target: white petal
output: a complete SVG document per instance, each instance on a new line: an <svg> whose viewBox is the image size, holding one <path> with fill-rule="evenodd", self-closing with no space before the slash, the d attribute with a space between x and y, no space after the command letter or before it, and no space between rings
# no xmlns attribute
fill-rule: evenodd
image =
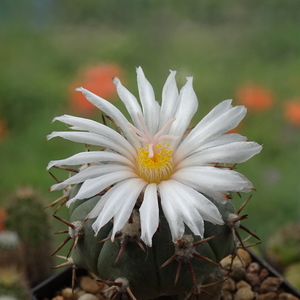
<svg viewBox="0 0 300 300"><path fill-rule="evenodd" d="M212 222L213 224L217 224L221 225L225 223L224 222L220 213L217 207L208 199L203 195L195 190L179 182L174 183L176 182L173 181L176 188L178 194L182 196L181 202L185 203L189 203L192 210L197 210L200 214L202 218L206 221ZM201 236L204 233L202 232ZM203 229L204 231L204 226Z"/></svg>
<svg viewBox="0 0 300 300"><path fill-rule="evenodd" d="M228 144L230 143L248 141L248 138L237 133L226 133L206 143L199 148L197 148L203 150L205 149L217 146Z"/></svg>
<svg viewBox="0 0 300 300"><path fill-rule="evenodd" d="M224 134L206 143L205 143L199 147L194 149L194 152L189 151L189 155L193 155L195 153L205 150L209 148L223 145L236 142L248 141L247 137L241 135L237 133L230 133L228 134ZM180 162L184 160L184 157L187 157L186 152L187 152L185 148L183 147L178 147L174 152L173 157L173 161L176 165L180 163Z"/></svg>
<svg viewBox="0 0 300 300"><path fill-rule="evenodd" d="M152 245L152 238L158 227L159 223L159 211L157 195L157 185L154 183L150 183L146 188L144 194L144 198L141 206L139 210L140 214L141 226L141 238L145 244L151 247Z"/></svg>
<svg viewBox="0 0 300 300"><path fill-rule="evenodd" d="M183 160L176 166L179 169L183 167L202 165L209 163L230 163L228 164L237 163L241 163L246 161L262 150L262 146L254 142L236 142L206 149L202 151L199 151Z"/></svg>
<svg viewBox="0 0 300 300"><path fill-rule="evenodd" d="M101 176L105 174L121 171L131 171L131 168L126 167L121 165L111 164L107 164L105 165L96 165L90 166L82 171L65 180L62 182L52 185L50 189L51 191L55 190L59 190L64 188L71 184L75 184L80 183L88 179L90 179Z"/></svg>
<svg viewBox="0 0 300 300"><path fill-rule="evenodd" d="M124 140L120 139L117 141L98 134L87 132L75 132L65 131L62 131L58 132L53 132L49 135L47 137L48 140L55 137L61 137L68 140L80 143L91 145L104 147L115 151L125 156L131 160L134 161L136 154L135 150L132 149L134 152L129 151L126 147L127 143L122 144L122 143L125 139Z"/></svg>
<svg viewBox="0 0 300 300"><path fill-rule="evenodd" d="M232 129L236 127L244 117L246 113L246 110L244 106L235 106L219 116L208 124L205 122L205 127L199 125L201 122L193 129L185 139L180 145L178 149L181 153L185 153L184 157L179 158L182 159L190 155L197 149L199 148L209 141L214 139L218 137Z"/></svg>
<svg viewBox="0 0 300 300"><path fill-rule="evenodd" d="M50 161L47 167L47 170L54 166L61 166L65 165L74 166L81 165L89 163L108 162L115 162L126 165L130 167L134 167L134 164L127 158L126 157L119 154L113 152L103 151L88 151L84 152L78 153L68 158L60 160L56 160Z"/></svg>
<svg viewBox="0 0 300 300"><path fill-rule="evenodd" d="M71 129L76 130L82 130L92 132L108 138L121 145L127 149L132 153L135 153L135 151L131 144L120 134L116 131L107 126L92 120L84 118L76 117L68 115L64 115L59 117L55 117L53 121L57 120L67 124L72 125Z"/></svg>
<svg viewBox="0 0 300 300"><path fill-rule="evenodd" d="M137 75L137 79L139 94L142 105L145 122L146 125L151 135L155 135L157 131L159 119L160 114L159 113L160 108L159 105L155 99L154 91L152 86L146 78L143 71L141 67L136 68Z"/></svg>
<svg viewBox="0 0 300 300"><path fill-rule="evenodd" d="M160 119L159 130L171 119L173 118L177 108L177 106L179 102L179 95L178 90L175 79L176 71L170 71L170 75L169 75L165 84L163 88L162 95L162 102L160 114ZM168 134L168 131L166 131L165 134Z"/></svg>
<svg viewBox="0 0 300 300"><path fill-rule="evenodd" d="M116 86L119 97L126 107L127 111L128 111L135 126L136 127L140 130L142 130L143 129L137 116L139 116L137 115L143 116L143 114L140 105L137 100L136 97L123 86L118 78L114 78L113 82Z"/></svg>
<svg viewBox="0 0 300 300"><path fill-rule="evenodd" d="M168 181L162 181L158 186L161 199L161 203L164 214L168 222L168 224L170 228L171 233L173 242L176 242L176 240L182 237L185 229L183 221L181 216L173 205L173 200L169 192Z"/></svg>
<svg viewBox="0 0 300 300"><path fill-rule="evenodd" d="M186 195L186 191L181 187L184 185L179 185L177 181L171 180L167 180L169 181L164 181L160 183L159 188L165 191L164 193L168 193L169 197L166 202L163 196L161 198L161 202L164 213L165 211L170 209L172 205L176 213L180 218L192 231L196 235L203 236L204 230L204 224L203 219L199 212L191 203L190 199L190 195ZM180 236L173 236L173 242L182 237ZM168 201L169 198L171 198L172 202Z"/></svg>
<svg viewBox="0 0 300 300"><path fill-rule="evenodd" d="M88 179L83 183L78 192L77 195L70 199L67 203L68 206L73 202L77 200L78 199L86 199L95 196L109 186L126 179L137 177L135 176L137 175L132 172L128 171L117 171L119 172L115 172L103 175L99 177Z"/></svg>
<svg viewBox="0 0 300 300"><path fill-rule="evenodd" d="M127 182L128 185L127 188L130 191L126 198L121 206L118 202L119 209L116 210L114 217L114 222L112 236L112 242L114 239L114 237L117 231L121 230L124 226L125 224L128 220L133 210L133 208L142 190L147 184L148 183L143 180L138 178L137 179L133 179Z"/></svg>
<svg viewBox="0 0 300 300"><path fill-rule="evenodd" d="M180 101L177 108L175 115L176 120L172 124L169 131L169 134L176 136L182 137L190 123L192 118L197 110L198 106L198 101L192 85L192 77L187 77L187 83L183 87L180 92ZM180 140L174 140L171 142L173 150L180 142Z"/></svg>
<svg viewBox="0 0 300 300"><path fill-rule="evenodd" d="M204 128L205 127L232 108L231 102L232 104L232 99L228 99L223 101L217 105L197 124L197 128L198 127Z"/></svg>
<svg viewBox="0 0 300 300"><path fill-rule="evenodd" d="M132 178L119 183L105 194L103 197L104 203L101 208L100 214L99 215L93 224L92 227L96 234L97 234L101 227L105 225L109 220L113 218L120 209L124 209L127 200L129 205L130 205L129 210L126 206L125 210L129 211L131 206L131 211L134 205L141 190L146 183L146 182L138 178ZM123 219L121 214L118 218L122 218L118 220L117 228L123 221L124 223L120 230L124 225L129 217L131 212L130 212L128 216L123 214ZM94 216L96 212L91 212L90 214Z"/></svg>
<svg viewBox="0 0 300 300"><path fill-rule="evenodd" d="M120 126L125 135L128 140L135 148L140 146L140 144L132 135L129 130L128 124L128 120L125 117L114 105L102 98L98 96L83 88L78 88L75 90L81 91L87 100L93 104L102 111L112 118L117 125Z"/></svg>
<svg viewBox="0 0 300 300"><path fill-rule="evenodd" d="M183 168L174 173L171 178L189 186L201 192L206 193L206 190L219 191L219 192L238 191L242 191L249 192L254 188L250 181L246 179L243 175L237 172L230 170L216 168L207 166L201 167L193 166L195 167L191 167Z"/></svg>
<svg viewBox="0 0 300 300"><path fill-rule="evenodd" d="M144 181L138 178L130 178L122 181L118 183L107 191L101 198L100 200L89 213L86 217L90 219L98 217L102 210L103 210L104 206L107 201L114 201L114 199L119 197L123 195L123 199L124 198L124 194L126 190L128 194L132 188L129 188L140 182L143 182L145 186L147 183Z"/></svg>

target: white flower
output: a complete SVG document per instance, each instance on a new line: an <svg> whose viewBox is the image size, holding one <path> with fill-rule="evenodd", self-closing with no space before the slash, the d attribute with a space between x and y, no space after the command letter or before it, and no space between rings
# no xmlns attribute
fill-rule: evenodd
<svg viewBox="0 0 300 300"><path fill-rule="evenodd" d="M48 166L77 165L92 164L75 175L51 187L52 191L62 189L71 184L83 183L75 197L69 200L67 206L79 199L85 199L94 196L113 184L88 215L87 218L96 218L93 227L96 234L110 219L114 218L112 239L128 220L139 196L143 197L139 210L141 226L141 239L151 247L152 238L159 224L159 209L160 205L169 225L174 243L183 236L185 223L195 235L204 236L204 220L217 224L224 224L220 213L217 208L207 197L225 203L229 192L250 192L253 188L251 182L241 174L229 168L219 168L216 164L236 164L247 160L261 151L261 146L236 133L226 133L236 127L246 114L246 108L242 106L231 107L231 100L222 101L194 127L185 138L185 133L198 107L198 101L192 86L192 77L187 78L187 82L178 93L175 78L176 71L171 71L163 88L161 106L155 99L153 88L146 78L141 67L136 70L140 102L122 85L118 78L113 79L119 96L131 117L132 123L114 106L109 102L83 88L78 88L89 101L114 120L122 132L120 133L103 124L87 119L65 115L54 118L69 125L74 131L54 132L48 136L48 139L58 136L72 141L104 147L106 151L92 151L79 153L62 160L51 161Z"/></svg>

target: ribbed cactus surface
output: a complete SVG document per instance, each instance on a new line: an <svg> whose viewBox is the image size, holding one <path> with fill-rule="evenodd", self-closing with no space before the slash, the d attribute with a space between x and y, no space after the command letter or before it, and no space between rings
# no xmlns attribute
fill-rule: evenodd
<svg viewBox="0 0 300 300"><path fill-rule="evenodd" d="M152 247L146 247L140 239L139 208L135 208L130 219L121 231L116 234L115 240L111 241L113 223L109 222L102 228L96 236L92 226L93 220L85 220L88 213L100 200L100 195L87 199L76 201L70 208L70 221L74 226L73 231L80 227L80 236L76 245L73 249L71 257L76 267L84 268L92 272L102 279L109 282L122 282L124 287L128 287L136 299L152 299L162 296L195 293L200 292L202 282L216 267L221 259L234 252L235 244L231 228L227 224L221 225L215 225L205 221L205 235L202 240L199 236L194 236L187 226L185 234L177 243L173 243L168 224L162 211L160 209L160 221L158 229L154 235ZM218 206L224 220L227 220L229 215L234 213L234 208L230 201L225 204L214 203ZM121 294L126 294L126 288L122 289L117 284L116 291ZM76 240L76 235L72 237ZM78 189L75 185L74 190Z"/></svg>

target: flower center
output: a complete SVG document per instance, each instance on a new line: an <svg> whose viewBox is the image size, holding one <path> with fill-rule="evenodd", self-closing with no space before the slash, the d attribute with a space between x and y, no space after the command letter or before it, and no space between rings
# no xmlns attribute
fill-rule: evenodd
<svg viewBox="0 0 300 300"><path fill-rule="evenodd" d="M137 160L137 172L139 176L149 183L159 183L164 180L167 180L171 175L173 173L172 154L173 151L167 148L168 144L164 146L160 143L155 146L154 156L149 157L149 145L140 148L138 153Z"/></svg>
<svg viewBox="0 0 300 300"><path fill-rule="evenodd" d="M158 142L162 140L166 141L169 139L179 139L179 137L170 135L165 135L163 134L167 129L175 120L175 118L168 121L163 128L152 137L149 132L147 128L141 115L137 115L143 129L143 131L139 130L131 124L129 122L129 125L131 132L135 137L146 146L139 148L138 153L136 160L136 170L138 175L142 178L149 183L160 183L161 181L169 179L169 178L173 172L172 154L173 150L168 149L169 144L162 143Z"/></svg>

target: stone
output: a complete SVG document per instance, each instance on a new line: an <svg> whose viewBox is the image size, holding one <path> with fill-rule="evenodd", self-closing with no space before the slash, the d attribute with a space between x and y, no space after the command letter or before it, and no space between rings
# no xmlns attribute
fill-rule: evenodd
<svg viewBox="0 0 300 300"><path fill-rule="evenodd" d="M230 278L228 278L223 284L222 289L231 292L235 291L236 287L236 285L235 281Z"/></svg>
<svg viewBox="0 0 300 300"><path fill-rule="evenodd" d="M260 280L263 281L270 275L269 272L266 268L262 268L259 275Z"/></svg>
<svg viewBox="0 0 300 300"><path fill-rule="evenodd" d="M260 290L261 293L275 292L281 284L282 283L282 279L275 277L269 276L271 277L268 277L262 282Z"/></svg>
<svg viewBox="0 0 300 300"><path fill-rule="evenodd" d="M83 295L78 298L78 300L98 300L100 299L96 296L90 293L87 293Z"/></svg>
<svg viewBox="0 0 300 300"><path fill-rule="evenodd" d="M260 286L261 282L259 275L256 273L246 273L245 277L247 282L252 286L255 287Z"/></svg>
<svg viewBox="0 0 300 300"><path fill-rule="evenodd" d="M254 299L255 294L254 293L252 290L247 287L243 287L239 289L238 289L234 297L234 300L250 300Z"/></svg>
<svg viewBox="0 0 300 300"><path fill-rule="evenodd" d="M277 293L273 292L270 292L266 293L258 295L259 296L255 299L258 300L278 300L278 296Z"/></svg>
<svg viewBox="0 0 300 300"><path fill-rule="evenodd" d="M221 294L222 295L221 299L224 300L233 300L233 295L227 290L223 290Z"/></svg>
<svg viewBox="0 0 300 300"><path fill-rule="evenodd" d="M88 276L84 276L80 278L80 285L83 290L88 293L95 294L101 289L103 285L99 285L98 282Z"/></svg>
<svg viewBox="0 0 300 300"><path fill-rule="evenodd" d="M299 300L299 298L289 293L283 292L284 293L280 293L279 296L279 300Z"/></svg>
<svg viewBox="0 0 300 300"><path fill-rule="evenodd" d="M246 287L250 289L251 289L251 285L248 284L250 283L245 282L247 281L242 280L240 281L236 284L236 288L239 289Z"/></svg>
<svg viewBox="0 0 300 300"><path fill-rule="evenodd" d="M77 294L73 293L72 288L66 288L62 290L62 295L64 299L65 300L74 300L78 298L75 295Z"/></svg>
<svg viewBox="0 0 300 300"><path fill-rule="evenodd" d="M260 265L256 262L251 262L253 263L250 263L247 269L247 270L249 273L253 273L257 274L259 273L261 269Z"/></svg>

